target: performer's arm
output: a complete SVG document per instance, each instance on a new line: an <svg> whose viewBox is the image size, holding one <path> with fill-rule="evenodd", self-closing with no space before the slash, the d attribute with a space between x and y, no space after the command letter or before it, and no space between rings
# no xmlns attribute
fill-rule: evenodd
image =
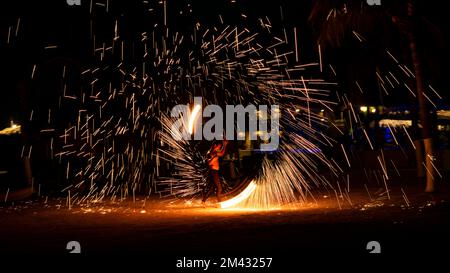
<svg viewBox="0 0 450 273"><path fill-rule="evenodd" d="M226 150L226 146L228 142L226 140L223 142L222 149L216 153L217 155L217 156L221 157L225 154Z"/></svg>

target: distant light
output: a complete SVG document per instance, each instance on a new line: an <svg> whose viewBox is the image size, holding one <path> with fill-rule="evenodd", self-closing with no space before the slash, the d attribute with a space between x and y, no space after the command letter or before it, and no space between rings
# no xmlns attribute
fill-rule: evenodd
<svg viewBox="0 0 450 273"><path fill-rule="evenodd" d="M383 119L379 121L379 126L382 127L389 127L387 126L394 127L411 127L412 125L412 120L401 120L387 119Z"/></svg>
<svg viewBox="0 0 450 273"><path fill-rule="evenodd" d="M361 106L360 109L361 112L366 113L368 109L368 107L366 106Z"/></svg>
<svg viewBox="0 0 450 273"><path fill-rule="evenodd" d="M374 107L370 107L370 112L372 113L376 113L376 108Z"/></svg>
<svg viewBox="0 0 450 273"><path fill-rule="evenodd" d="M295 109L295 112L298 113L300 112L300 109Z"/></svg>
<svg viewBox="0 0 450 273"><path fill-rule="evenodd" d="M322 109L321 108L320 112L324 112L326 110Z"/></svg>
<svg viewBox="0 0 450 273"><path fill-rule="evenodd" d="M441 118L449 119L450 117L450 111L448 110L438 110L437 113L438 117Z"/></svg>
<svg viewBox="0 0 450 273"><path fill-rule="evenodd" d="M321 121L325 121L324 117L323 119L322 117Z"/></svg>
<svg viewBox="0 0 450 273"><path fill-rule="evenodd" d="M21 126L17 124L14 124L12 120L11 122L11 126L7 128L0 130L0 135L7 135L20 134L21 132Z"/></svg>

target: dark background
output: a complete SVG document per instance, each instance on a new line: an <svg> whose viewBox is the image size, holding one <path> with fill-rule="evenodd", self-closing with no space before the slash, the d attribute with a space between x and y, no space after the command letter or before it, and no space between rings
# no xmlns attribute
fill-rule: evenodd
<svg viewBox="0 0 450 273"><path fill-rule="evenodd" d="M89 67L92 62L92 52L93 44L91 32L96 34L96 45L100 46L102 42L110 42L113 34L115 20L119 18L120 36L125 39L136 39L142 32L147 31L156 23L162 24L161 11L163 5L151 0L147 4L142 1L109 1L108 14L105 7L93 4L91 13L89 0L81 1L81 6L69 6L65 1L11 1L4 3L0 12L0 58L2 66L0 77L2 88L0 103L0 127L5 127L10 121L28 118L30 114L21 112L20 92L26 93L27 102L22 102L22 107L35 110L34 115L39 119L39 109L45 112L49 106L55 106L62 91L60 82L55 79L56 74L60 74L62 65L68 66L67 73L73 73L75 83L77 72ZM218 17L219 13L227 24L241 23L247 26L257 23L257 18L270 18L275 34L281 34L281 28L285 27L289 39L293 39L293 26L297 27L301 63L316 61L318 56L312 28L308 21L314 1L305 0L299 1L257 1L253 0L229 1L187 1L168 1L167 21L169 28L173 30L192 27L197 21L207 25L216 25L220 22ZM429 48L426 59L433 63L431 76L436 88L442 90L449 87L445 76L448 72L448 54L446 48L450 30L446 26L446 10L441 1L419 1L419 12L440 29L440 38L434 38L434 33L422 36L424 48ZM324 62L334 64L342 76L339 80L344 83L356 78L361 82L370 82L373 73L368 73L375 63L386 61L373 54L374 48L357 49L357 45L349 43L342 49L335 51L326 51ZM394 29L388 29L387 33L375 32L368 44L372 47L388 47L397 57L403 53L402 38ZM36 63L35 81L30 80L32 70ZM11 28L10 44L6 43L9 28ZM20 21L18 33L15 35L18 17ZM56 49L43 49L51 45L58 45ZM285 17L281 23L280 6ZM392 1L383 1L381 5L389 5ZM97 2L105 4L106 0ZM246 19L240 15L245 13ZM181 16L178 11L184 11ZM325 76L331 72L327 70ZM343 89L348 89L344 84Z"/></svg>
<svg viewBox="0 0 450 273"><path fill-rule="evenodd" d="M4 3L0 11L0 61L2 69L0 76L0 129L7 128L12 120L21 125L27 139L17 138L13 141L0 137L1 163L11 169L16 179L20 180L20 164L13 162L11 156L17 161L23 144L33 145L33 176L40 180L59 180L53 175L46 175L56 170L57 164L49 160L49 135L40 133L40 129L51 128L63 129L71 126L77 116L76 106L59 101L64 89L68 95L78 95L83 86L79 76L81 72L96 65L99 57L94 54L94 34L96 49L105 43L106 47L110 46L114 32L115 21L119 20L119 35L123 41L137 41L142 33L151 31L156 24L163 24L163 1L128 1L110 0L106 13L105 1L93 1L81 0L81 6L69 6L64 0L54 1L12 1ZM167 2L167 26L172 31L189 31L198 22L205 26L217 26L220 22L219 13L226 24L236 24L257 29L258 19L271 20L273 35L283 37L283 27L292 46L294 38L293 27L297 28L300 63L318 62L318 53L316 43L318 28L308 20L315 2L311 0L293 1L286 0L272 1L240 0L194 1L177 0ZM346 94L355 105L367 103L373 104L394 105L410 104L407 91L393 90L389 96L382 96L376 83L375 68L378 67L385 71L390 71L389 63L393 61L386 57L386 49L403 62L409 66L408 47L405 37L390 21L390 15L380 13L380 18L367 33L361 33L368 41L363 45L355 39L348 39L339 49L323 46L324 73L314 75L339 84L337 88L341 94ZM437 102L441 108L448 108L446 94L450 84L447 76L449 56L447 48L449 33L446 22L447 12L441 1L418 1L417 10L426 23L423 29L418 30L418 38L422 51L427 81L445 98ZM391 14L402 14L405 1L382 1L382 8L369 7L374 10L384 8ZM135 55L133 50L126 50L126 60L132 64L141 62L141 56ZM353 83L357 80L366 91L362 95ZM332 64L338 74L335 78L327 64ZM341 1L322 1L332 7ZM62 68L66 67L66 80L62 80ZM52 113L50 125L47 121L49 108ZM366 5L364 1L352 1L348 3ZM34 65L36 69L32 80L31 76ZM33 110L33 122L28 121ZM7 44L8 31L11 39ZM58 46L47 50L47 46ZM435 28L427 28L428 23Z"/></svg>

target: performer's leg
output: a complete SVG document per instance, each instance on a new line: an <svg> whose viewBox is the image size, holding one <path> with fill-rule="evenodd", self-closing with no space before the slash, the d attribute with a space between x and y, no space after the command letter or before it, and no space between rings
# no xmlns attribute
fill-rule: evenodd
<svg viewBox="0 0 450 273"><path fill-rule="evenodd" d="M203 197L202 202L204 202L207 200L214 190L214 186L215 184L213 176L212 170L209 170L208 175L208 180L207 184L204 189L203 192Z"/></svg>
<svg viewBox="0 0 450 273"><path fill-rule="evenodd" d="M222 202L221 201L222 185L221 184L219 176L219 172L216 170L214 170L213 173L213 179L216 189L216 194L218 202Z"/></svg>

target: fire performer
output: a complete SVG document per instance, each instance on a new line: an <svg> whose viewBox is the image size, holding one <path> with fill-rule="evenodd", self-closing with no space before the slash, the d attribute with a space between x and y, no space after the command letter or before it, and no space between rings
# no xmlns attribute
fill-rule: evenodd
<svg viewBox="0 0 450 273"><path fill-rule="evenodd" d="M205 187L203 193L203 198L202 202L204 203L215 189L216 189L217 202L221 202L222 186L219 177L219 167L220 169L219 161L219 157L221 157L225 154L226 150L226 146L228 143L228 141L224 139L222 143L214 143L210 150L209 150L207 154L208 170L209 179L208 183Z"/></svg>

